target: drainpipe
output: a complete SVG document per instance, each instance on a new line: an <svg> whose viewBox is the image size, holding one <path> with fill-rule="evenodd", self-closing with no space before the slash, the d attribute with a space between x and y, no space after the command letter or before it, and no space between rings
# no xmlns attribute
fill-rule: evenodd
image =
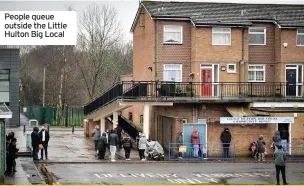
<svg viewBox="0 0 304 186"><path fill-rule="evenodd" d="M244 60L244 38L245 28L243 28L242 31L242 52L241 61L239 69L239 81L241 81L241 66L242 64L245 65Z"/></svg>
<svg viewBox="0 0 304 186"><path fill-rule="evenodd" d="M155 45L154 51L155 53L155 57L154 62L155 60L154 65L155 63L154 68L154 81L158 80L156 79L157 77L157 38L158 40L157 35L158 37L157 32L157 19L155 19L154 31Z"/></svg>

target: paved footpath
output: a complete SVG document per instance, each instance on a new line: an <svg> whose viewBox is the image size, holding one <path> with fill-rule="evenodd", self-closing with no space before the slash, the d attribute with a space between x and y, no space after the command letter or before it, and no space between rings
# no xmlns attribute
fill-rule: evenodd
<svg viewBox="0 0 304 186"><path fill-rule="evenodd" d="M49 169L57 177L57 181L61 184L276 184L274 164L242 164L238 163L234 164L202 164L198 163L196 164L88 164L70 164L62 165L58 164L48 165ZM289 164L287 168L287 177L290 184L304 184L304 172L303 168L304 164Z"/></svg>

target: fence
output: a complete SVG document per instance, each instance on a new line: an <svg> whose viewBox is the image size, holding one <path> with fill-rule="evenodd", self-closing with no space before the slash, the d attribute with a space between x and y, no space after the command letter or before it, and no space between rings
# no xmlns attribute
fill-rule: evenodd
<svg viewBox="0 0 304 186"><path fill-rule="evenodd" d="M186 161L197 160L227 160L225 161L231 160L235 160L236 156L236 151L235 144L229 144L228 148L227 144L217 143L210 142L208 143L207 143L206 147L202 147L201 143L199 148L200 152L198 157L195 157L194 149L193 144L189 143L169 143L169 152L168 159L171 160L182 160ZM224 146L226 145L227 147L222 148L224 144Z"/></svg>
<svg viewBox="0 0 304 186"><path fill-rule="evenodd" d="M38 120L39 124L47 123L48 124L52 126L64 126L66 118L69 126L82 126L83 124L84 119L83 108L73 108L61 109L48 107L34 106L26 106L26 110L25 114L23 111L23 105L21 108L21 112L23 113L29 118L27 119L34 119Z"/></svg>
<svg viewBox="0 0 304 186"><path fill-rule="evenodd" d="M288 155L288 159L291 160L304 160L304 143L302 142L295 142L291 143L287 143L285 147L284 146L284 143L283 145L284 149L287 153Z"/></svg>
<svg viewBox="0 0 304 186"><path fill-rule="evenodd" d="M0 184L3 184L5 179L6 162L6 126L5 122L1 122L0 127L0 140L1 138L0 145L0 150L1 148L0 156L1 160L0 165Z"/></svg>

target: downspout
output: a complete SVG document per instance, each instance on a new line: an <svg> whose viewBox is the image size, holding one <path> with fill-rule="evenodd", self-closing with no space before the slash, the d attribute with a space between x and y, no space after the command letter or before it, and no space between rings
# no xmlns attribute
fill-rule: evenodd
<svg viewBox="0 0 304 186"><path fill-rule="evenodd" d="M244 60L244 38L245 28L243 28L242 31L242 53L240 65L239 70L239 83L241 80L241 65L245 65ZM245 67L244 68L245 70Z"/></svg>
<svg viewBox="0 0 304 186"><path fill-rule="evenodd" d="M155 55L154 64L154 81L158 80L157 75L157 19L155 19L154 30L154 36L155 42L154 40L155 44L154 51Z"/></svg>

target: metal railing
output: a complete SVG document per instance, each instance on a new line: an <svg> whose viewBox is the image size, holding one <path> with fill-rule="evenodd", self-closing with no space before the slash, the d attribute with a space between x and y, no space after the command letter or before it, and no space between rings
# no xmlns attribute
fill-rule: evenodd
<svg viewBox="0 0 304 186"><path fill-rule="evenodd" d="M214 100L236 99L234 100L247 99L253 100L262 99L285 99L304 100L304 90L303 85L292 85L284 83L272 83L268 82L263 83L247 82L220 82L216 83L204 82L173 82L151 81L121 81L123 82L118 82L111 87L101 95L89 103L84 108L84 114L87 115L97 110L118 99L140 100L141 99L160 99L167 100L171 98L176 99L196 99Z"/></svg>
<svg viewBox="0 0 304 186"><path fill-rule="evenodd" d="M195 151L194 144L190 143L169 143L168 158L170 160L190 161L207 160L213 160L234 161L236 157L236 149L235 144L226 144L214 142L211 142L207 143L205 148L202 144L199 144L199 150L198 157L194 157L196 156Z"/></svg>
<svg viewBox="0 0 304 186"><path fill-rule="evenodd" d="M288 156L288 160L304 160L304 142L294 142L290 143L285 143L287 144L282 143L283 149L286 152Z"/></svg>

